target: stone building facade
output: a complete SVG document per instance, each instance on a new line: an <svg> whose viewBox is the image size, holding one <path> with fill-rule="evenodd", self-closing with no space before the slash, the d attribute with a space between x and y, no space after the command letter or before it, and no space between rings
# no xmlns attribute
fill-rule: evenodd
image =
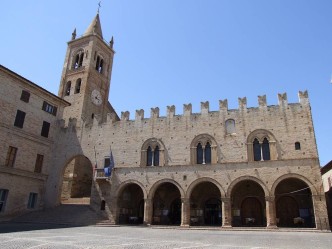
<svg viewBox="0 0 332 249"><path fill-rule="evenodd" d="M0 217L16 215L31 210L42 209L44 205L46 182L49 174L52 174L53 155L54 147L54 141L57 137L59 123L62 118L64 109L69 103L51 93L3 66L0 65L0 83L1 87L0 96L0 177Z"/></svg>
<svg viewBox="0 0 332 249"><path fill-rule="evenodd" d="M288 103L286 94L278 94L279 105L267 106L266 96L258 96L258 107L247 107L246 98L239 98L239 109L228 109L227 100L220 100L218 111L210 111L208 102L201 102L201 113L192 113L192 104L184 104L182 113L178 114L173 106L167 106L167 115L163 117L159 116L159 108L151 108L150 117L146 118L142 109L136 111L134 120L130 119L130 112L122 112L119 118L108 100L114 52L113 47L113 37L109 43L104 41L98 13L82 37L76 38L76 30L72 35L72 39L68 44L59 91L59 98L72 104L64 109L62 122L58 122L57 138L54 142L52 156L52 172L48 175L45 188L45 206L54 206L60 204L62 199L87 196L91 196L91 205L96 211L105 214L114 224L145 224L193 226L218 226L227 227L238 226L275 228L280 227L305 227L321 229L327 229L327 215L317 150L308 95L307 91L299 92L299 103ZM104 176L104 168L110 165L113 157L115 164L110 177Z"/></svg>

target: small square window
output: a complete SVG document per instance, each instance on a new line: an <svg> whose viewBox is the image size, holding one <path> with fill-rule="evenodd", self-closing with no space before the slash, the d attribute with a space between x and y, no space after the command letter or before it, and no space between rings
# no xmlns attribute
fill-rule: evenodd
<svg viewBox="0 0 332 249"><path fill-rule="evenodd" d="M38 194L36 193L30 193L29 196L28 204L27 208L30 209L34 209L36 205L37 202L37 198Z"/></svg>
<svg viewBox="0 0 332 249"><path fill-rule="evenodd" d="M50 125L51 124L45 121L43 121L43 124L41 132L41 136L45 137L47 138L49 134Z"/></svg>
<svg viewBox="0 0 332 249"><path fill-rule="evenodd" d="M21 96L20 100L21 100L27 103L29 102L30 94L28 91L22 90Z"/></svg>

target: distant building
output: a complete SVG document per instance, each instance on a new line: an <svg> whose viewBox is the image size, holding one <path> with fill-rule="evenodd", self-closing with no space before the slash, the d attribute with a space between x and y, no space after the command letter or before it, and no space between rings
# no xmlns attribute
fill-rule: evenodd
<svg viewBox="0 0 332 249"><path fill-rule="evenodd" d="M331 161L323 167L321 169L322 178L323 182L323 188L325 193L327 206L328 214L330 225L331 228L332 226L332 161Z"/></svg>
<svg viewBox="0 0 332 249"><path fill-rule="evenodd" d="M322 182L310 105L307 91L299 92L299 103L288 103L286 94L278 94L279 103L275 106L267 106L265 95L258 97L258 107L248 108L246 98L239 98L239 108L234 110L228 109L227 99L219 101L219 111L210 111L208 102L201 102L201 113L192 113L192 104L184 105L182 114L177 114L174 106L168 106L166 117L159 116L159 108L152 108L150 117L146 118L142 109L136 111L134 120L130 120L130 112L122 112L120 118L108 101L114 53L113 37L109 43L104 41L98 13L82 37L76 38L75 30L68 45L58 96L43 97L44 92L37 96L58 109L57 116L47 113L51 120L36 112L34 127L31 132L37 135L40 123L47 122L55 129L50 139L42 142L49 146L49 151L28 151L34 148L28 138L11 145L7 136L3 140L4 149L12 146L25 153L13 167L3 166L4 170L12 170L32 166L25 171L33 171L32 162L27 160L28 154L36 159L37 154L43 155L51 162L45 169L45 176L38 184L34 182L33 187L40 186L39 192L25 186L25 191L36 193L45 207L52 207L72 198L91 197L91 208L107 215L111 222L117 224L151 224L193 226L246 226L274 228L281 227L302 227L322 229L328 229L324 192L321 188ZM5 210L11 212L8 199L18 200L18 193L8 187L19 184L19 178L4 183L0 177L1 196L5 196ZM4 109L2 116L6 116L6 126L15 131L23 129L15 127L15 111L26 103L20 103L11 110ZM1 96L1 105L7 105L12 89L7 87L7 93ZM7 164L8 153L2 151L0 164ZM42 101L32 106L43 111ZM113 166L112 154L115 164L108 177L108 168ZM4 171L0 176L6 178ZM1 138L6 132L1 131Z"/></svg>

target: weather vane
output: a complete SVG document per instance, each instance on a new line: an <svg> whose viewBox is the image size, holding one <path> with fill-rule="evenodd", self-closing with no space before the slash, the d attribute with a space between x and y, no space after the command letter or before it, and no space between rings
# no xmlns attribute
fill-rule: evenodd
<svg viewBox="0 0 332 249"><path fill-rule="evenodd" d="M97 14L98 13L99 15L99 11L101 7L101 1L99 1L98 6Z"/></svg>

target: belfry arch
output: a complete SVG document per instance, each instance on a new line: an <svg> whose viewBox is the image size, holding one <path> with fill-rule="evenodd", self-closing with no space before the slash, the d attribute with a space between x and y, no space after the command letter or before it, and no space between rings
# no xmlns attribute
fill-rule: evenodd
<svg viewBox="0 0 332 249"><path fill-rule="evenodd" d="M81 202L77 199L84 198L88 202L91 195L91 189L93 177L93 168L91 163L89 159L82 155L78 155L69 160L64 169L63 173L61 193L61 203L76 202Z"/></svg>

